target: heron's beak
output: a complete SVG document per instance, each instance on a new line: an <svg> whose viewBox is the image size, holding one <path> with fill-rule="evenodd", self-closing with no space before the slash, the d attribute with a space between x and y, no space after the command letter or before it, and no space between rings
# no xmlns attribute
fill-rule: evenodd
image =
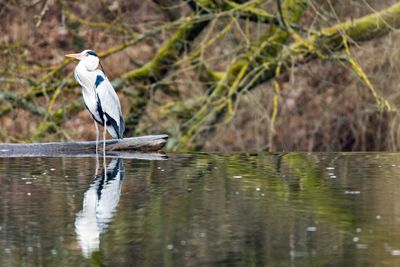
<svg viewBox="0 0 400 267"><path fill-rule="evenodd" d="M65 55L65 57L69 57L74 58L80 60L81 58L81 54L79 53L75 53L77 54L69 54Z"/></svg>

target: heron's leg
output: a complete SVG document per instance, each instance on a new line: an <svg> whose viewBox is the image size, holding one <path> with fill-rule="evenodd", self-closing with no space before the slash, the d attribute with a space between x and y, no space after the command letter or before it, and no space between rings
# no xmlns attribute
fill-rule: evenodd
<svg viewBox="0 0 400 267"><path fill-rule="evenodd" d="M96 121L94 119L94 122L96 130L96 169L95 176L97 176L98 175L99 161L98 149L99 135L99 131L98 126Z"/></svg>
<svg viewBox="0 0 400 267"><path fill-rule="evenodd" d="M94 119L94 122L96 130L96 153L97 155L98 147L99 135L99 131L98 126L96 121Z"/></svg>
<svg viewBox="0 0 400 267"><path fill-rule="evenodd" d="M106 133L106 122L104 117L103 135L103 154L105 154L105 147Z"/></svg>

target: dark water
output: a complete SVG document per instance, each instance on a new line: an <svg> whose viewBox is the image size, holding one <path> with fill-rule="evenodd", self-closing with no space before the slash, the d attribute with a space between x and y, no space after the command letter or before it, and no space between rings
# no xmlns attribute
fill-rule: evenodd
<svg viewBox="0 0 400 267"><path fill-rule="evenodd" d="M302 266L400 266L400 154L312 154L290 153L286 154L234 155L197 154L170 154L168 160L156 161L133 159L108 159L105 174L102 164L97 175L95 158L0 158L0 266Z"/></svg>

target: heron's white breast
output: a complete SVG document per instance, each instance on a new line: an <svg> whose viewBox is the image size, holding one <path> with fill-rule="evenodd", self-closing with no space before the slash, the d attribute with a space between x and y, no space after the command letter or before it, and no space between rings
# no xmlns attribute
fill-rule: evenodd
<svg viewBox="0 0 400 267"><path fill-rule="evenodd" d="M82 93L85 104L89 110L96 119L96 120L101 121L101 119L97 109L96 94L96 90L95 83L97 75L96 71L88 71L82 62L80 62L75 69L74 76L75 74L75 78L79 83L82 87Z"/></svg>

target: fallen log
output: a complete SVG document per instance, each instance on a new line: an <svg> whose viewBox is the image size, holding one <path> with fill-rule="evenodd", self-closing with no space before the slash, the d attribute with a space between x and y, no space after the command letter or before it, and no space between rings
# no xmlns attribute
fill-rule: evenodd
<svg viewBox="0 0 400 267"><path fill-rule="evenodd" d="M54 157L67 157L80 158L103 157L102 151L97 154L93 152L65 152L59 153L59 152L23 153L15 152L17 153L2 154L0 151L0 158L18 158L29 157L47 157L45 158ZM168 156L161 152L147 152L125 151L113 151L111 152L107 152L105 157L106 159L110 158L133 159L154 161L157 160L167 160Z"/></svg>
<svg viewBox="0 0 400 267"><path fill-rule="evenodd" d="M96 153L96 141L82 141L78 142L61 142L43 143L21 144L0 144L0 156L35 155L72 155ZM114 139L106 140L106 152L128 151L145 152L156 152L165 146L169 135L150 135L148 136L144 136L119 139ZM99 141L99 152L101 153L103 146L103 142Z"/></svg>

